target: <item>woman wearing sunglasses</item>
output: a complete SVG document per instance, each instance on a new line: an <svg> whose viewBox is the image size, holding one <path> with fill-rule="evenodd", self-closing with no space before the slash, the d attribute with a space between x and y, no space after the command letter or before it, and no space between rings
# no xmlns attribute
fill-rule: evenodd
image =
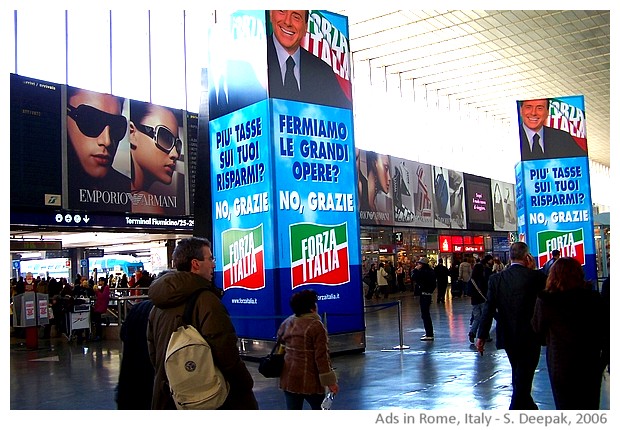
<svg viewBox="0 0 620 430"><path fill-rule="evenodd" d="M127 132L127 119L120 114L123 99L109 94L104 94L67 86L67 141L69 198L70 207L84 209L129 210L129 200L123 197L130 189L130 179L111 167L119 144Z"/></svg>
<svg viewBox="0 0 620 430"><path fill-rule="evenodd" d="M132 175L131 182L132 204L132 212L160 214L181 214L184 210L184 196L173 187L169 190L160 186L170 186L173 182L173 178L182 149L182 143L178 136L180 117L171 109L153 104L131 100L130 107L129 137L131 152L131 163Z"/></svg>

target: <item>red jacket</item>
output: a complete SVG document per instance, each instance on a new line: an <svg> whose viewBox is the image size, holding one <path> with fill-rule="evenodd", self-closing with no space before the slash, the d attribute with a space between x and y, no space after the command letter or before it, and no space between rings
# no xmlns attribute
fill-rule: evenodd
<svg viewBox="0 0 620 430"><path fill-rule="evenodd" d="M108 285L97 288L95 291L95 295L96 299L95 304L93 307L93 312L99 313L103 314L107 312L108 305L110 300L110 289Z"/></svg>

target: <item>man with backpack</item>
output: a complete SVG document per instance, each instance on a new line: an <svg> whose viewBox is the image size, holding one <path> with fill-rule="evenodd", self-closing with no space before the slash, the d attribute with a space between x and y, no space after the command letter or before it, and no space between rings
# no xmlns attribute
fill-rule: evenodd
<svg viewBox="0 0 620 430"><path fill-rule="evenodd" d="M147 332L149 355L155 369L155 376L151 409L177 409L171 390L166 371L166 364L168 345L173 333L184 324L187 302L193 297L190 319L185 325L190 324L200 333L210 348L213 362L223 376L228 387L228 392L225 402L217 409L238 409L242 410L259 409L253 390L254 381L239 354L236 333L228 312L220 300L221 294L212 282L215 261L212 254L210 241L204 238L190 237L179 241L172 255L173 263L176 269L156 279L149 288L149 297L153 303L154 307L150 314ZM190 378L190 382L204 385L203 381L195 381ZM201 363L190 363L200 367Z"/></svg>

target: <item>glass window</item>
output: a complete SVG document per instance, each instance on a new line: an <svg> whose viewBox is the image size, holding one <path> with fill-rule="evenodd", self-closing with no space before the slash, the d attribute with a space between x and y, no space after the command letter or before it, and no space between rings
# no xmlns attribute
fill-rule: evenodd
<svg viewBox="0 0 620 430"><path fill-rule="evenodd" d="M110 12L105 10L89 9L87 10L71 10L67 12L67 85L104 93L110 93Z"/></svg>
<svg viewBox="0 0 620 430"><path fill-rule="evenodd" d="M44 80L56 83L65 83L66 79L65 27L65 11L48 8L44 10L17 11L17 49L18 55L16 73L20 75ZM14 57L10 59L12 66L14 63Z"/></svg>
<svg viewBox="0 0 620 430"><path fill-rule="evenodd" d="M0 23L1 34L2 40L6 40L4 47L6 50L5 57L3 62L10 73L16 73L15 66L15 19L14 21L15 14L13 10L0 15L1 22Z"/></svg>
<svg viewBox="0 0 620 430"><path fill-rule="evenodd" d="M112 11L112 93L119 96L142 101L150 101L149 45L149 17L147 11L138 11L131 13L124 11Z"/></svg>
<svg viewBox="0 0 620 430"><path fill-rule="evenodd" d="M198 10L186 12L185 26L186 30L187 92L187 110L190 112L198 113L200 108L200 99L202 90L201 77L201 70L207 67L207 59L208 31L214 21L214 15L213 11Z"/></svg>
<svg viewBox="0 0 620 430"><path fill-rule="evenodd" d="M150 12L151 49L151 76L152 82L151 91L152 103L169 107L186 109L185 88L185 67L184 26L184 14L182 10L175 10L157 9Z"/></svg>

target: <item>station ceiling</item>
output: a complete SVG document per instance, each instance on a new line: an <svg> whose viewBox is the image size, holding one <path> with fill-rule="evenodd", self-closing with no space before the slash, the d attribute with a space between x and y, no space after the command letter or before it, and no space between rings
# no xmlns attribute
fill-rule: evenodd
<svg viewBox="0 0 620 430"><path fill-rule="evenodd" d="M354 70L371 66L372 70L383 70L386 75L400 82L403 87L412 85L412 80L441 95L449 95L451 101L467 104L491 115L507 124L517 123L517 100L580 95L585 95L587 122L586 126L589 158L606 166L610 166L610 10L455 10L451 11L417 10L394 10L360 7L336 11L349 18L350 46L354 60Z"/></svg>
<svg viewBox="0 0 620 430"><path fill-rule="evenodd" d="M610 167L610 10L455 10L451 11L417 10L397 10L357 7L353 9L334 10L349 18L350 45L354 60L353 69L367 67L380 70L392 79L396 78L403 85L420 84L441 95L449 95L450 99L485 112L508 124L517 121L516 101L520 100L584 94L586 103L588 152L591 160ZM41 237L45 239L60 239L68 247L110 246L121 243L136 243L148 241L144 234L80 234L28 231L14 231L15 237ZM148 240L176 239L182 236L173 235L149 235Z"/></svg>

